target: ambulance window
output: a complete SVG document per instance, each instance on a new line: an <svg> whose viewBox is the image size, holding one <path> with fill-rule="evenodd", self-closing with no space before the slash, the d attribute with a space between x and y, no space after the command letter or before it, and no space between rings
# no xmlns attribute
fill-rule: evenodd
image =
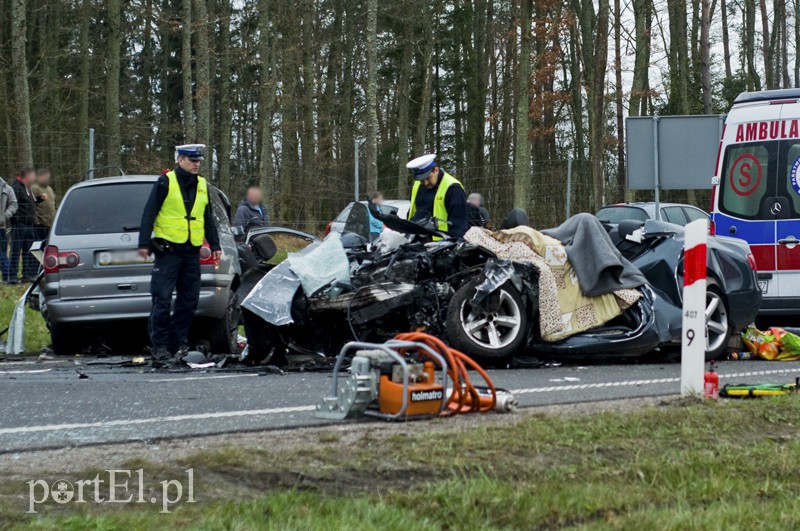
<svg viewBox="0 0 800 531"><path fill-rule="evenodd" d="M785 140L781 150L787 152L786 161L787 168L784 179L785 184L781 184L781 188L786 187L783 189L779 189L779 194L784 195L789 198L792 204L792 209L795 214L800 214L800 144L795 143Z"/></svg>
<svg viewBox="0 0 800 531"><path fill-rule="evenodd" d="M739 144L729 146L726 151L723 172L720 176L720 210L730 215L746 219L758 219L763 200L769 193L768 187L770 163L770 145L778 142L766 142L755 144Z"/></svg>

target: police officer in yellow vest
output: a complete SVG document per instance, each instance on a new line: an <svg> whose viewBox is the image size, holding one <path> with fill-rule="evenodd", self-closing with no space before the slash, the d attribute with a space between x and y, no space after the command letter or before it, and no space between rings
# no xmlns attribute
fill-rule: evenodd
<svg viewBox="0 0 800 531"><path fill-rule="evenodd" d="M463 237L467 230L467 204L465 192L462 184L454 177L441 169L436 161L436 154L429 154L418 157L407 163L407 168L412 170L415 180L412 190L408 219L412 221L419 221L432 217L436 218L439 230L457 238Z"/></svg>
<svg viewBox="0 0 800 531"><path fill-rule="evenodd" d="M153 188L144 210L140 227L139 254L145 258L153 252L155 259L151 280L152 309L149 324L154 367L165 367L173 363L172 352L177 360L189 351L188 334L200 295L200 250L205 240L209 245L214 260L219 260L221 254L219 237L209 201L207 180L199 175L205 144L190 144L176 147L178 164L175 169L160 176ZM173 291L177 291L173 313L170 312Z"/></svg>

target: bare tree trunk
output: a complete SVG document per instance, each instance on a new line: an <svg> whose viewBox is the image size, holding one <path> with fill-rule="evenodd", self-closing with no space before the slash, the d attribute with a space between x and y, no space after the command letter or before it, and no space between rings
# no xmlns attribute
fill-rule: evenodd
<svg viewBox="0 0 800 531"><path fill-rule="evenodd" d="M436 11L429 17L423 17L421 26L424 42L421 67L423 74L422 93L420 99L420 111L418 116L412 148L414 157L420 156L426 148L426 140L428 125L431 114L432 88L434 71L433 66L433 55L435 40L435 33L431 18L436 17L438 12Z"/></svg>
<svg viewBox="0 0 800 531"><path fill-rule="evenodd" d="M521 28L520 52L518 61L517 78L517 99L515 123L516 127L514 154L514 189L513 206L525 209L528 208L530 200L530 190L532 183L530 124L531 45L532 0L519 0L518 21Z"/></svg>
<svg viewBox="0 0 800 531"><path fill-rule="evenodd" d="M196 77L197 85L195 94L197 111L196 140L207 145L211 145L211 81L210 77L209 24L206 0L194 0L193 9L196 43Z"/></svg>
<svg viewBox="0 0 800 531"><path fill-rule="evenodd" d="M307 190L309 199L303 204L305 217L308 227L312 227L314 222L321 221L316 212L320 196L312 192L319 187L319 180L316 167L316 156L314 110L315 79L313 66L314 58L313 26L315 9L314 0L304 0L302 14L302 55L303 59L302 68L302 95L301 100L302 118L302 134L301 139L303 188ZM375 190L377 187L377 170L375 176Z"/></svg>
<svg viewBox="0 0 800 531"><path fill-rule="evenodd" d="M775 81L773 73L773 66L770 42L770 38L769 23L766 4L766 0L759 0L762 27L763 55L765 74L765 83L767 89L775 89Z"/></svg>
<svg viewBox="0 0 800 531"><path fill-rule="evenodd" d="M629 116L639 116L647 114L647 95L649 74L652 33L652 11L651 0L634 0L633 4L635 31L635 53L633 77L630 97L629 110Z"/></svg>
<svg viewBox="0 0 800 531"><path fill-rule="evenodd" d="M776 9L775 21L780 31L780 37L777 49L779 53L781 64L781 75L780 79L783 88L791 88L791 83L789 70L788 47L787 39L788 33L788 21L786 11L786 0L775 0Z"/></svg>
<svg viewBox="0 0 800 531"><path fill-rule="evenodd" d="M79 41L80 53L80 67L79 71L80 87L78 124L79 134L81 139L80 160L80 169L87 167L89 163L88 156L88 152L90 89L90 66L89 37L91 6L91 0L82 0L81 12Z"/></svg>
<svg viewBox="0 0 800 531"><path fill-rule="evenodd" d="M800 43L800 0L795 0L794 5L794 43ZM794 79L794 87L800 87L800 53L795 52Z"/></svg>
<svg viewBox="0 0 800 531"><path fill-rule="evenodd" d="M595 15L593 0L573 0L573 5L577 15L581 37L580 41L588 102L589 150L590 161L592 170L593 200L595 210L599 210L605 203L604 155L605 121L605 78L608 60L609 14L610 8L608 0L599 0L598 9Z"/></svg>
<svg viewBox="0 0 800 531"><path fill-rule="evenodd" d="M408 173L406 166L409 156L409 132L410 82L413 54L413 45L412 24L408 22L405 24L406 30L405 41L403 45L403 51L399 76L398 91L398 150L397 155L398 159L397 174L396 197L401 198L406 197L407 193Z"/></svg>
<svg viewBox="0 0 800 531"><path fill-rule="evenodd" d="M730 43L728 26L727 5L727 0L721 0L720 4L721 4L722 34L723 52L726 79L732 77L732 73L730 53Z"/></svg>
<svg viewBox="0 0 800 531"><path fill-rule="evenodd" d="M14 85L14 107L19 131L18 136L18 150L17 157L20 165L33 165L33 160L31 134L30 100L28 81L28 71L26 53L26 36L27 32L26 17L26 0L11 0L11 30L12 66Z"/></svg>
<svg viewBox="0 0 800 531"><path fill-rule="evenodd" d="M670 103L670 111L674 113L689 114L688 86L689 68L687 23L687 8L685 0L668 0L670 35L669 51L670 61L669 67L670 89L669 99Z"/></svg>
<svg viewBox="0 0 800 531"><path fill-rule="evenodd" d="M119 98L120 88L120 73L121 67L120 63L121 47L121 13L120 0L110 0L106 1L108 21L107 66L106 79L107 83L106 96L106 112L108 141L107 146L107 157L108 165L112 167L121 167L120 102Z"/></svg>
<svg viewBox="0 0 800 531"><path fill-rule="evenodd" d="M584 111L582 91L582 85L583 81L579 48L579 35L574 26L570 26L570 78L571 110L574 132L574 152L577 160L583 160L586 155L583 111Z"/></svg>
<svg viewBox="0 0 800 531"><path fill-rule="evenodd" d="M195 142L195 126L193 106L192 59L192 0L182 0L182 34L181 57L183 96L183 114L184 140L190 142Z"/></svg>
<svg viewBox="0 0 800 531"><path fill-rule="evenodd" d="M620 0L614 0L614 18L615 22L614 29L615 53L614 72L615 70L615 92L617 139L617 180L619 193L619 197L623 196L625 192L626 167L625 166L625 142L624 119L622 77L621 25L622 27Z"/></svg>
<svg viewBox="0 0 800 531"><path fill-rule="evenodd" d="M609 0L599 0L594 47L594 62L592 70L591 92L589 97L590 105L591 152L595 210L599 210L605 203L604 159L605 107L605 78L607 63L609 8Z"/></svg>
<svg viewBox="0 0 800 531"><path fill-rule="evenodd" d="M366 141L366 184L368 192L377 190L377 140L378 130L377 105L377 0L367 0L366 47L367 65L366 96L366 126L367 130Z"/></svg>
<svg viewBox="0 0 800 531"><path fill-rule="evenodd" d="M264 192L269 212L274 215L276 203L273 185L274 178L272 154L273 148L272 127L273 109L275 98L275 89L272 76L273 53L271 49L270 10L270 0L259 0L258 4L259 22L258 20L259 34L258 48L259 54L259 93L258 112L260 131L259 137L261 142L258 173L259 185Z"/></svg>
<svg viewBox="0 0 800 531"><path fill-rule="evenodd" d="M703 96L703 112L710 115L712 111L712 94L710 66L710 45L709 41L710 25L710 0L701 0L700 54L701 62L701 80Z"/></svg>
<svg viewBox="0 0 800 531"><path fill-rule="evenodd" d="M742 39L743 50L745 55L747 79L747 90L752 91L756 90L761 90L761 85L758 73L755 64L755 12L756 14L755 0L743 0L744 6L743 12L744 24L744 39Z"/></svg>
<svg viewBox="0 0 800 531"><path fill-rule="evenodd" d="M219 184L229 185L230 181L232 120L231 99L231 83L230 79L231 67L231 0L220 0L220 91L219 124ZM270 193L266 198L269 206L272 198ZM270 216L274 214L270 208L268 212Z"/></svg>

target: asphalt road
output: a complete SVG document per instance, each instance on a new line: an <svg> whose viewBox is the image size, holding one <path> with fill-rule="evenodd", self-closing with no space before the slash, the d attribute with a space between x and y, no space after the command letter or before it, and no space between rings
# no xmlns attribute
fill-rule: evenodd
<svg viewBox="0 0 800 531"><path fill-rule="evenodd" d="M2 415L0 419L0 452L15 452L33 449L128 441L150 440L238 431L283 428L321 424L313 415L314 404L329 390L330 376L324 373L292 373L284 375L228 372L206 373L198 372L164 373L103 367L86 367L88 378L80 380L71 362L0 362L0 395L2 399ZM679 393L680 364L615 364L582 366L576 365L533 369L495 370L490 372L495 385L512 391L522 407L647 396L672 395ZM720 383L789 383L800 374L800 362L731 361L719 363Z"/></svg>

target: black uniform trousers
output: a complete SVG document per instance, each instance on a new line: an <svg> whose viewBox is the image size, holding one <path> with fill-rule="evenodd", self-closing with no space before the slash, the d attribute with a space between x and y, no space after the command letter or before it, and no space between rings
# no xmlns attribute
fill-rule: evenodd
<svg viewBox="0 0 800 531"><path fill-rule="evenodd" d="M176 249L157 254L154 265L151 280L152 309L149 322L149 333L153 350L167 349L174 353L180 347L189 345L189 331L198 303L200 292L201 268L199 260L199 248L186 248L186 246L180 246ZM171 313L172 293L176 292L174 311Z"/></svg>

